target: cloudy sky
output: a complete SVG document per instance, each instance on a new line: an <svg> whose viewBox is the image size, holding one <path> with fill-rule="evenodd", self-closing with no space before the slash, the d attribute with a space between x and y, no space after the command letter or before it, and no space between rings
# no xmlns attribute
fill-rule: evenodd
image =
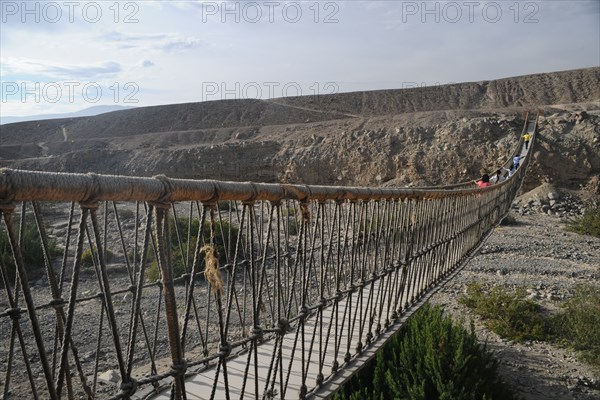
<svg viewBox="0 0 600 400"><path fill-rule="evenodd" d="M376 89L409 87L484 80L543 72L600 66L600 2L596 0L542 1L314 1L151 1L86 1L70 0L46 1L0 0L1 116L73 112L96 105L141 106L237 98L263 98Z"/></svg>

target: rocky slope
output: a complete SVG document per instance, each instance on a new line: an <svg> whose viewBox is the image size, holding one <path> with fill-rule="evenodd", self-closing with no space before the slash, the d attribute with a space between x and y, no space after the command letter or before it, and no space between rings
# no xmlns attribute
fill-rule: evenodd
<svg viewBox="0 0 600 400"><path fill-rule="evenodd" d="M427 88L350 93L270 100L233 100L139 108L83 118L30 122L0 126L0 166L40 170L145 175L166 174L173 177L376 186L432 185L471 179L502 164L517 140L522 128L524 109L541 110L540 138L528 187L543 181L576 188L582 186L597 191L600 166L600 68L587 69Z"/></svg>

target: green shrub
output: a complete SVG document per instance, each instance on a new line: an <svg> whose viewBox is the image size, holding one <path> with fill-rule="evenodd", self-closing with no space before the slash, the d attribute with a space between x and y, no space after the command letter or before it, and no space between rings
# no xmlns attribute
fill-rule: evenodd
<svg viewBox="0 0 600 400"><path fill-rule="evenodd" d="M179 245L172 249L172 262L173 278L177 278L181 276L186 272L185 268L184 259L187 255L187 242L182 243L183 252L179 249ZM148 282L155 282L161 279L161 275L157 260L155 258L153 253L150 250L148 258L151 262L147 269L147 278ZM191 270L191 264L193 261L193 254L190 254L189 267ZM193 249L195 249L195 244L196 240L194 238L193 243Z"/></svg>
<svg viewBox="0 0 600 400"><path fill-rule="evenodd" d="M559 343L578 352L582 359L597 367L600 367L600 287L594 286L577 286L573 297L562 304L562 312L552 318L551 322L553 335Z"/></svg>
<svg viewBox="0 0 600 400"><path fill-rule="evenodd" d="M467 294L459 299L459 302L474 310L484 321L486 327L500 336L509 339L519 342L525 340L543 340L548 338L548 326L546 318L542 315L540 305L526 298L526 292L524 288L518 288L513 293L500 286L495 286L487 290L477 283L468 283L467 288Z"/></svg>
<svg viewBox="0 0 600 400"><path fill-rule="evenodd" d="M87 249L83 251L81 260L82 264L81 265L85 268L92 267L94 264L94 256L97 252L97 250L95 246L94 245L93 252L88 247ZM113 252L109 250L106 250L106 258L105 262L110 262L114 257L115 256Z"/></svg>
<svg viewBox="0 0 600 400"><path fill-rule="evenodd" d="M570 231L582 234L589 235L596 237L600 237L600 206L596 205L596 206L587 208L583 216L574 219L567 222L566 229Z"/></svg>
<svg viewBox="0 0 600 400"><path fill-rule="evenodd" d="M27 216L21 244L21 251L25 267L28 272L39 272L43 270L44 266L44 256L40 236L32 216ZM12 281L15 276L16 267L14 262L8 233L3 225L0 231L0 259L2 263L8 271L8 279ZM61 254L61 250L57 246L56 239L48 238L48 248L50 259L54 258ZM16 235L19 236L19 224L16 222Z"/></svg>
<svg viewBox="0 0 600 400"><path fill-rule="evenodd" d="M497 375L497 363L485 345L478 344L472 324L469 332L460 325L455 325L450 317L444 317L440 307L424 305L378 353L376 359L368 363L335 395L334 399L371 400L391 399L514 399L513 395Z"/></svg>
<svg viewBox="0 0 600 400"><path fill-rule="evenodd" d="M84 250L82 254L81 261L81 266L85 268L90 267L94 265L94 255L91 250L91 249L87 248L89 249Z"/></svg>

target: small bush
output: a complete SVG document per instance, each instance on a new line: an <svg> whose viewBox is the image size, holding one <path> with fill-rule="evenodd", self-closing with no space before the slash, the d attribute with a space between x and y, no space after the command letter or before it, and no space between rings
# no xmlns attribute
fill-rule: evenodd
<svg viewBox="0 0 600 400"><path fill-rule="evenodd" d="M186 272L185 269L184 259L187 254L187 242L182 243L183 253L178 246L172 249L172 261L173 279L181 276ZM159 268L158 263L150 249L149 250L149 259L151 262L146 271L147 280L150 282L155 282L161 279L161 273ZM190 264L193 260L193 253L189 256L191 257ZM195 250L195 239L194 242L194 248ZM191 264L189 267L191 268Z"/></svg>
<svg viewBox="0 0 600 400"><path fill-rule="evenodd" d="M44 256L40 236L32 216L27 216L21 244L21 250L23 261L27 271L37 273L43 270L44 264ZM13 257L8 233L3 226L0 232L0 259L2 263L8 271L8 279L12 281L15 276L16 268ZM61 254L61 251L57 245L55 240L49 237L48 244L48 248L50 259L54 258ZM16 234L18 238L19 235L19 228L17 223Z"/></svg>
<svg viewBox="0 0 600 400"><path fill-rule="evenodd" d="M536 303L526 298L526 289L520 288L513 292L509 292L505 288L496 286L486 290L478 283L468 283L467 288L467 294L459 299L459 302L474 310L484 321L486 327L500 336L509 339L519 342L525 340L543 340L548 338L548 328L547 321L541 313L541 307Z"/></svg>
<svg viewBox="0 0 600 400"><path fill-rule="evenodd" d="M83 251L81 261L82 259L82 267L86 268L91 267L94 265L94 256L97 252L95 245L92 252L89 248ZM109 250L106 250L106 258L105 262L110 262L114 257L114 253Z"/></svg>
<svg viewBox="0 0 600 400"><path fill-rule="evenodd" d="M600 237L600 206L588 207L583 216L574 219L567 222L566 229L569 231L592 236L596 237Z"/></svg>
<svg viewBox="0 0 600 400"><path fill-rule="evenodd" d="M562 306L563 311L551 319L552 331L558 342L564 346L572 349L578 351L582 359L597 367L600 367L600 287L594 286L577 286L573 297L565 302Z"/></svg>
<svg viewBox="0 0 600 400"><path fill-rule="evenodd" d="M442 310L439 306L433 307L425 304L406 324L378 353L376 359L369 363L357 374L335 395L334 399L371 400L389 399L514 399L513 395L497 375L497 363L485 345L478 344L472 324L469 331L460 325L455 325L451 318L443 316Z"/></svg>
<svg viewBox="0 0 600 400"><path fill-rule="evenodd" d="M89 248L85 250L84 250L82 254L81 261L81 266L85 268L86 268L90 267L94 265L94 255L90 249Z"/></svg>

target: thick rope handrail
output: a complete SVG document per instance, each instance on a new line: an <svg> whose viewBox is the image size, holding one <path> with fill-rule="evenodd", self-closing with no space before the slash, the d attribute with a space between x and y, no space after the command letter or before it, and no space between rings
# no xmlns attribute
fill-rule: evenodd
<svg viewBox="0 0 600 400"><path fill-rule="evenodd" d="M23 201L71 201L75 202L120 201L142 201L154 203L192 201L210 202L230 200L235 201L264 201L279 202L283 200L312 201L374 200L413 199L430 199L461 196L476 193L473 187L456 190L441 190L434 188L406 189L402 188L377 188L334 186L276 184L243 182L231 182L211 180L192 180L168 178L162 176L158 179L107 175L66 173L17 170L2 168L0 172L0 200L12 202ZM169 182L170 189L165 189L164 182Z"/></svg>

